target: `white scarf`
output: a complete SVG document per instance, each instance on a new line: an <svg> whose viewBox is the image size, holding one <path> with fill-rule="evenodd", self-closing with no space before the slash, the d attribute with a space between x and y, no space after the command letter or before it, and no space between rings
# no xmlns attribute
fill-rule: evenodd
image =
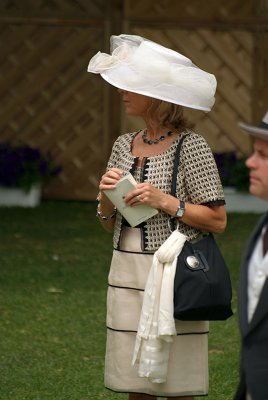
<svg viewBox="0 0 268 400"><path fill-rule="evenodd" d="M162 383L166 381L170 345L176 335L175 321L173 315L174 310L173 299L174 280L176 268L177 257L180 253L187 237L176 230L169 237L154 254L152 266L149 273L145 288L143 302L137 334L132 363L139 362L139 376L148 378L151 382L158 383Z"/></svg>

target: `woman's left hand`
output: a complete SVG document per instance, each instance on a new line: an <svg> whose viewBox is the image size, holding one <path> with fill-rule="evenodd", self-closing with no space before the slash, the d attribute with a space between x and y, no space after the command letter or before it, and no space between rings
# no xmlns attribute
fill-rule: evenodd
<svg viewBox="0 0 268 400"><path fill-rule="evenodd" d="M127 194L124 199L127 206L134 206L142 204L145 204L158 209L161 208L161 205L165 196L167 195L163 193L163 192L156 188L148 182L144 182L144 183L137 184L136 188L132 191Z"/></svg>
<svg viewBox="0 0 268 400"><path fill-rule="evenodd" d="M197 204L192 204L188 202L185 205L185 212L181 220L186 224L201 230L219 233L223 232L226 226L226 211L224 205L209 207L205 205ZM164 193L146 181L143 183L137 184L136 188L125 196L125 203L129 206L135 206L145 204L155 208L161 210L174 217L181 200L169 194Z"/></svg>

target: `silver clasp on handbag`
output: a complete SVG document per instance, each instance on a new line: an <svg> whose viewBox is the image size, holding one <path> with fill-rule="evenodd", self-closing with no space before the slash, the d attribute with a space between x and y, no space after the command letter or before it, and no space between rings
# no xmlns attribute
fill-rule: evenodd
<svg viewBox="0 0 268 400"><path fill-rule="evenodd" d="M194 269L199 267L200 263L197 257L193 255L186 257L186 263L187 263L189 267Z"/></svg>
<svg viewBox="0 0 268 400"><path fill-rule="evenodd" d="M194 250L193 254L188 256L184 259L186 264L189 269L194 270L202 270L205 272L209 270L209 267L207 262L204 256L201 251L198 250Z"/></svg>

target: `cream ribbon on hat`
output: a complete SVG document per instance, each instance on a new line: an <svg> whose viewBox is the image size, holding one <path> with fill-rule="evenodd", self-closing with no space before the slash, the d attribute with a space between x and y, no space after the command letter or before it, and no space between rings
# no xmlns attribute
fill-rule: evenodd
<svg viewBox="0 0 268 400"><path fill-rule="evenodd" d="M115 66L120 63L124 60L130 55L130 51L129 47L125 44L124 43L119 46L115 48L111 55L105 53L101 53L100 50L95 56L94 55L90 61L88 68L88 72L97 73L101 73Z"/></svg>

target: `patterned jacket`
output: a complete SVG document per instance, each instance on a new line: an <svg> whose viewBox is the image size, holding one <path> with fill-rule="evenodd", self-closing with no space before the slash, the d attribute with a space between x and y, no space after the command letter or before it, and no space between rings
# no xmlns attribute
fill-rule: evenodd
<svg viewBox="0 0 268 400"><path fill-rule="evenodd" d="M207 143L203 137L191 131L185 131L182 135L188 134L183 143L180 156L180 163L177 178L177 190L176 197L187 202L195 204L212 205L216 205L225 204L224 195L217 167L211 150ZM137 132L124 134L118 137L113 146L110 158L108 162L107 169L116 168L123 170L124 174L131 172L138 182L142 182L147 181L160 190L165 193L170 194L173 166L176 148L179 142L180 137L165 151L158 155L145 158L142 169L137 167L138 158L132 155L131 149L133 140ZM171 216L159 209L159 213L148 220L139 226L142 230L143 244L143 251L155 252L171 233L170 224ZM113 243L115 249L119 248L121 230L122 226L125 222L121 214L117 212L116 217ZM178 221L178 226L179 231L188 236L189 240L194 239L201 231L183 223Z"/></svg>

